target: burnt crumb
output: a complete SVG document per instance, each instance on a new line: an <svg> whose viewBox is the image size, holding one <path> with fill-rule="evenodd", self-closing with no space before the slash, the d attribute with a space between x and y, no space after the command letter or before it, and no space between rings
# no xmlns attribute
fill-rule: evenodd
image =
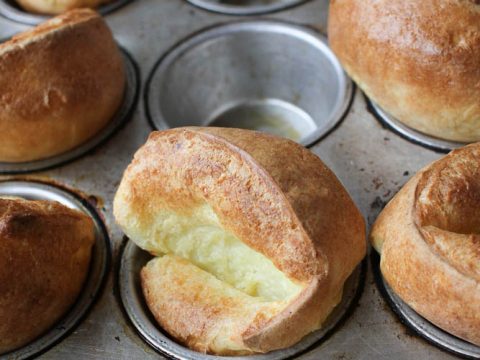
<svg viewBox="0 0 480 360"><path fill-rule="evenodd" d="M120 342L120 337L118 336L113 337L116 339L114 340L118 340L116 341Z"/></svg>
<svg viewBox="0 0 480 360"><path fill-rule="evenodd" d="M404 171L403 176L409 176L410 172L409 174L409 171Z"/></svg>
<svg viewBox="0 0 480 360"><path fill-rule="evenodd" d="M370 205L370 208L373 210L381 210L386 206L387 202L383 200L382 200L378 195Z"/></svg>
<svg viewBox="0 0 480 360"><path fill-rule="evenodd" d="M390 141L390 138L386 137L384 137L384 141Z"/></svg>
<svg viewBox="0 0 480 360"><path fill-rule="evenodd" d="M371 213L368 217L368 221L369 225L372 225L380 212L386 205L387 201L382 200L381 196L377 196L374 201L370 204Z"/></svg>
<svg viewBox="0 0 480 360"><path fill-rule="evenodd" d="M105 209L105 205L103 200L101 197L94 195L88 195L86 199L87 201L97 209Z"/></svg>
<svg viewBox="0 0 480 360"><path fill-rule="evenodd" d="M339 360L347 360L351 358L344 352L341 353L337 354L336 354L334 359Z"/></svg>
<svg viewBox="0 0 480 360"><path fill-rule="evenodd" d="M96 207L99 203L99 201L97 197L93 195L89 195L87 199L90 203Z"/></svg>
<svg viewBox="0 0 480 360"><path fill-rule="evenodd" d="M364 168L360 168L359 170L360 172L364 172L366 170Z"/></svg>
<svg viewBox="0 0 480 360"><path fill-rule="evenodd" d="M407 326L402 324L403 326L404 331L404 335L411 338L417 338L418 336L418 334L414 330Z"/></svg>
<svg viewBox="0 0 480 360"><path fill-rule="evenodd" d="M372 183L374 184L375 190L379 189L383 184L383 181L378 177L376 177L372 179Z"/></svg>

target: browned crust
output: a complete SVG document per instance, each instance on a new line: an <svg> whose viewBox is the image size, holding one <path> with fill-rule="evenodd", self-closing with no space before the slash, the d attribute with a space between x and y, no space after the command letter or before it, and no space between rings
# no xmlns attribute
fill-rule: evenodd
<svg viewBox="0 0 480 360"><path fill-rule="evenodd" d="M118 223L123 225L122 203L128 202L141 217L148 217L153 208L165 206L179 212L185 212L204 200L212 206L223 226L251 247L270 258L279 269L291 278L305 284L306 288L278 317L266 322L253 323L243 335L245 344L254 352L263 352L290 346L318 327L338 301L344 282L365 254L365 230L363 218L340 182L318 157L299 145L289 140L253 131L219 128L181 128L158 132L153 132L125 172L114 202L114 213ZM167 312L155 316L176 316Z"/></svg>
<svg viewBox="0 0 480 360"><path fill-rule="evenodd" d="M87 273L94 239L93 222L88 216L52 201L29 201L18 199L0 199L0 353L12 350L31 341L51 327L71 306L79 294Z"/></svg>
<svg viewBox="0 0 480 360"><path fill-rule="evenodd" d="M106 24L95 12L86 9L72 11L51 20L32 30L19 35L0 46L0 161L17 162L41 159L67 151L81 144L101 130L111 120L122 100L125 83L124 65L120 53Z"/></svg>
<svg viewBox="0 0 480 360"><path fill-rule="evenodd" d="M49 0L15 0L21 7L30 12L42 14L48 14L52 15L59 14L66 11L78 8L95 8L103 4L111 2L113 0L56 0L54 4Z"/></svg>
<svg viewBox="0 0 480 360"><path fill-rule="evenodd" d="M453 152L428 166L413 177L385 208L373 226L370 236L375 247L381 251L381 270L386 280L392 288L406 303L431 322L451 333L480 346L480 173L480 144L474 144Z"/></svg>
<svg viewBox="0 0 480 360"><path fill-rule="evenodd" d="M214 333L227 338L232 335L241 343L242 330L248 322L255 322L261 320L257 316L258 312L248 305L244 299L229 295L215 293L205 282L182 273L180 267L190 263L186 260L175 257L180 261L174 265L170 264L162 267L158 266L157 262L166 258L152 260L153 263L143 267L141 271L141 284L147 305L161 327L179 342L190 348L202 353L218 353L215 337L209 338L204 336L208 333ZM247 350L231 349L222 348L221 355L245 355L251 352ZM258 304L258 308L270 306L266 303L262 305ZM164 316L169 313L175 314L175 316ZM261 310L259 316L263 315Z"/></svg>
<svg viewBox="0 0 480 360"><path fill-rule="evenodd" d="M368 96L394 116L409 126L426 133L446 139L471 142L480 140L480 66L480 6L477 1L465 0L425 0L421 1L363 0L333 0L330 5L328 36L331 47L346 70Z"/></svg>
<svg viewBox="0 0 480 360"><path fill-rule="evenodd" d="M309 333L321 327L324 322L333 309L338 305L341 300L343 292L343 285L346 279L341 282L334 283L332 279L336 275L332 275L329 279L320 282L317 278L313 279L303 291L278 315L273 318L269 321L252 325L243 335L243 340L246 345L255 352L265 353L277 349L285 348L294 345Z"/></svg>

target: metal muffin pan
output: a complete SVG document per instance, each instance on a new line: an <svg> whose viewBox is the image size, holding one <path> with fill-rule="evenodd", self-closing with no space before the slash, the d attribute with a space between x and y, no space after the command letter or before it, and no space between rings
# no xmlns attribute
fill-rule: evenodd
<svg viewBox="0 0 480 360"><path fill-rule="evenodd" d="M456 142L452 141L444 140L425 134L407 126L383 109L372 100L368 99L372 111L379 120L380 121L385 124L396 133L412 142L438 151L445 152L445 153L457 148L467 145L467 143Z"/></svg>
<svg viewBox="0 0 480 360"><path fill-rule="evenodd" d="M390 307L406 326L408 326L412 331L433 344L437 346L467 359L480 359L480 347L459 338L439 328L424 318L416 312L399 297L391 288L385 280L381 273L380 266L380 256L372 251L372 262L377 284Z"/></svg>
<svg viewBox="0 0 480 360"><path fill-rule="evenodd" d="M209 11L231 15L256 15L269 13L287 9L291 7L300 5L309 0L186 0L198 7Z"/></svg>
<svg viewBox="0 0 480 360"><path fill-rule="evenodd" d="M119 108L110 122L94 136L84 143L73 149L59 155L44 159L26 162L14 163L0 162L0 174L18 174L44 170L72 161L86 154L107 140L130 119L137 101L140 83L138 67L130 54L125 50L120 48L125 64L126 84L122 102Z"/></svg>
<svg viewBox="0 0 480 360"><path fill-rule="evenodd" d="M135 245L132 241L128 240L123 250L117 279L122 303L125 311L131 322L141 337L157 351L173 359L190 360L221 360L229 357L208 355L202 354L189 349L178 343L163 331L153 318L144 300L140 282L140 270L152 257L149 253L144 251ZM292 358L320 344L353 309L362 291L366 269L366 263L364 260L354 271L345 284L342 301L333 311L321 329L307 336L295 345L289 348L259 355L230 357L234 359L251 360L278 360Z"/></svg>
<svg viewBox="0 0 480 360"><path fill-rule="evenodd" d="M371 226L382 206L405 182L408 178L427 164L439 158L442 154L398 136L377 121L361 91L354 88L355 94L343 120L328 134L309 148L336 173ZM363 292L354 310L319 344L293 357L302 360L387 360L454 360L457 356L414 335L389 308L376 285L373 272L368 269ZM209 12L192 5L185 0L136 0L105 18L115 37L136 58L144 81L161 54L165 55L175 45L205 29L239 20L232 16ZM110 233L115 264L120 265L123 234L113 218L111 206L122 173L131 160L135 151L144 143L151 130L143 105L135 108L132 119L97 151L62 166L48 169L42 175L73 188L78 188L97 197ZM140 336L123 309L117 280L109 275L106 287L87 318L67 337L38 358L52 360L75 360L79 359L108 360L131 359L152 360L170 357L156 351ZM265 16L275 22L289 21L302 29L315 28L326 35L329 0L310 0L300 5ZM26 29L25 25L0 17L0 39Z"/></svg>
<svg viewBox="0 0 480 360"><path fill-rule="evenodd" d="M57 201L70 208L81 211L91 217L94 223L96 241L92 250L92 256L88 275L83 288L76 302L60 321L49 330L34 341L21 348L5 354L0 354L0 359L14 359L18 360L30 358L47 350L68 335L82 320L93 305L102 290L106 277L110 269L110 242L107 230L95 208L86 200L74 193L50 184L32 181L20 180L0 181L0 196L12 196L24 198L30 200L46 200Z"/></svg>
<svg viewBox="0 0 480 360"><path fill-rule="evenodd" d="M47 20L53 16L44 15L32 13L27 11L23 9L13 0L0 0L0 15L1 15L10 20L20 23L28 25L37 25ZM133 0L114 0L113 2L99 6L96 10L102 15L106 15L124 6Z"/></svg>
<svg viewBox="0 0 480 360"><path fill-rule="evenodd" d="M236 127L265 131L288 137L306 146L311 145L330 132L341 120L348 108L352 98L353 86L328 46L325 37L312 29L280 21L266 20L253 20L228 23L208 28L185 39L171 49L156 63L147 83L145 93L147 115L155 128L160 129L190 125Z"/></svg>

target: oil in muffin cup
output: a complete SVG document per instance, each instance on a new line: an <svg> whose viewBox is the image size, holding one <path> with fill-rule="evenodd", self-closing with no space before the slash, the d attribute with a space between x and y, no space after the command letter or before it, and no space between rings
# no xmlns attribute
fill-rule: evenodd
<svg viewBox="0 0 480 360"><path fill-rule="evenodd" d="M0 180L0 196L9 197L17 197L29 200L45 200L56 201L70 208L78 210L86 214L93 220L95 233L95 241L92 252L88 274L81 292L76 301L64 316L48 331L25 346L4 354L0 354L2 358L22 360L34 357L48 350L69 335L82 321L93 306L105 285L106 278L110 269L111 257L111 250L110 241L107 229L100 215L92 204L79 194L52 184L30 180L12 180Z"/></svg>
<svg viewBox="0 0 480 360"><path fill-rule="evenodd" d="M353 95L353 85L342 69L334 54L330 50L323 35L311 29L281 21L265 20L235 22L211 27L194 34L180 42L159 59L149 77L145 91L145 103L147 116L154 129L164 129L185 126L214 126L244 128L269 132L298 142L305 146L312 145L333 130L339 123L349 108Z"/></svg>

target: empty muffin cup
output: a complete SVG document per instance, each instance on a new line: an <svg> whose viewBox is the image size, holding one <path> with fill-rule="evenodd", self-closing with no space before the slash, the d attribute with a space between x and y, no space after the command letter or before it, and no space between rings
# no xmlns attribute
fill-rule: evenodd
<svg viewBox="0 0 480 360"><path fill-rule="evenodd" d="M146 110L150 121L156 130L184 126L214 126L244 128L269 132L292 139L306 146L310 145L329 133L341 120L348 108L352 98L353 86L328 46L325 38L314 30L284 22L267 20L258 20L231 23L210 28L185 39L169 51L158 61L149 77L146 89Z"/></svg>
<svg viewBox="0 0 480 360"><path fill-rule="evenodd" d="M51 16L32 13L25 10L20 7L15 0L0 0L0 15L1 15L10 20L20 23L28 25L37 25L49 19ZM115 0L111 2L100 6L96 10L103 16L108 14L127 4L133 0Z"/></svg>
<svg viewBox="0 0 480 360"><path fill-rule="evenodd" d="M32 161L15 163L5 162L0 162L0 174L19 174L49 169L77 159L103 143L107 140L128 121L135 107L139 88L139 75L137 65L129 53L125 50L120 48L125 64L125 71L126 83L122 103L109 123L94 136L82 144L66 152L48 158Z"/></svg>
<svg viewBox="0 0 480 360"><path fill-rule="evenodd" d="M79 297L68 312L49 330L38 338L25 346L0 356L10 359L27 359L45 351L60 341L76 327L86 315L100 293L103 286L110 267L110 243L107 230L95 208L86 200L74 193L50 184L32 181L18 180L0 181L0 196L10 196L23 198L29 200L45 200L56 201L66 206L83 212L92 218L94 224L95 238L88 274Z"/></svg>
<svg viewBox="0 0 480 360"><path fill-rule="evenodd" d="M210 11L230 15L255 15L269 13L287 9L302 4L309 0L233 0L186 0L190 3L200 8Z"/></svg>
<svg viewBox="0 0 480 360"><path fill-rule="evenodd" d="M228 358L224 356L207 355L191 350L175 341L157 324L145 302L140 283L140 270L152 257L149 253L139 248L131 241L127 241L122 253L118 276L118 281L121 300L126 314L141 337L158 352L174 359L191 360L218 360ZM275 351L265 354L232 357L232 359L265 360L277 360L290 358L306 351L316 346L333 332L338 324L352 311L362 291L366 268L364 260L355 270L344 285L343 296L341 301L328 317L322 328L306 336L298 343L292 347Z"/></svg>
<svg viewBox="0 0 480 360"><path fill-rule="evenodd" d="M372 252L372 266L374 273L376 282L383 296L396 315L400 318L401 322L419 336L436 346L442 349L469 359L480 359L480 347L459 338L439 328L424 318L416 312L399 297L390 287L381 274L380 265L380 257L376 252Z"/></svg>
<svg viewBox="0 0 480 360"><path fill-rule="evenodd" d="M452 150L466 145L466 143L444 140L422 133L407 126L387 112L374 102L367 98L371 111L380 122L401 136L412 142L437 151L448 152Z"/></svg>

